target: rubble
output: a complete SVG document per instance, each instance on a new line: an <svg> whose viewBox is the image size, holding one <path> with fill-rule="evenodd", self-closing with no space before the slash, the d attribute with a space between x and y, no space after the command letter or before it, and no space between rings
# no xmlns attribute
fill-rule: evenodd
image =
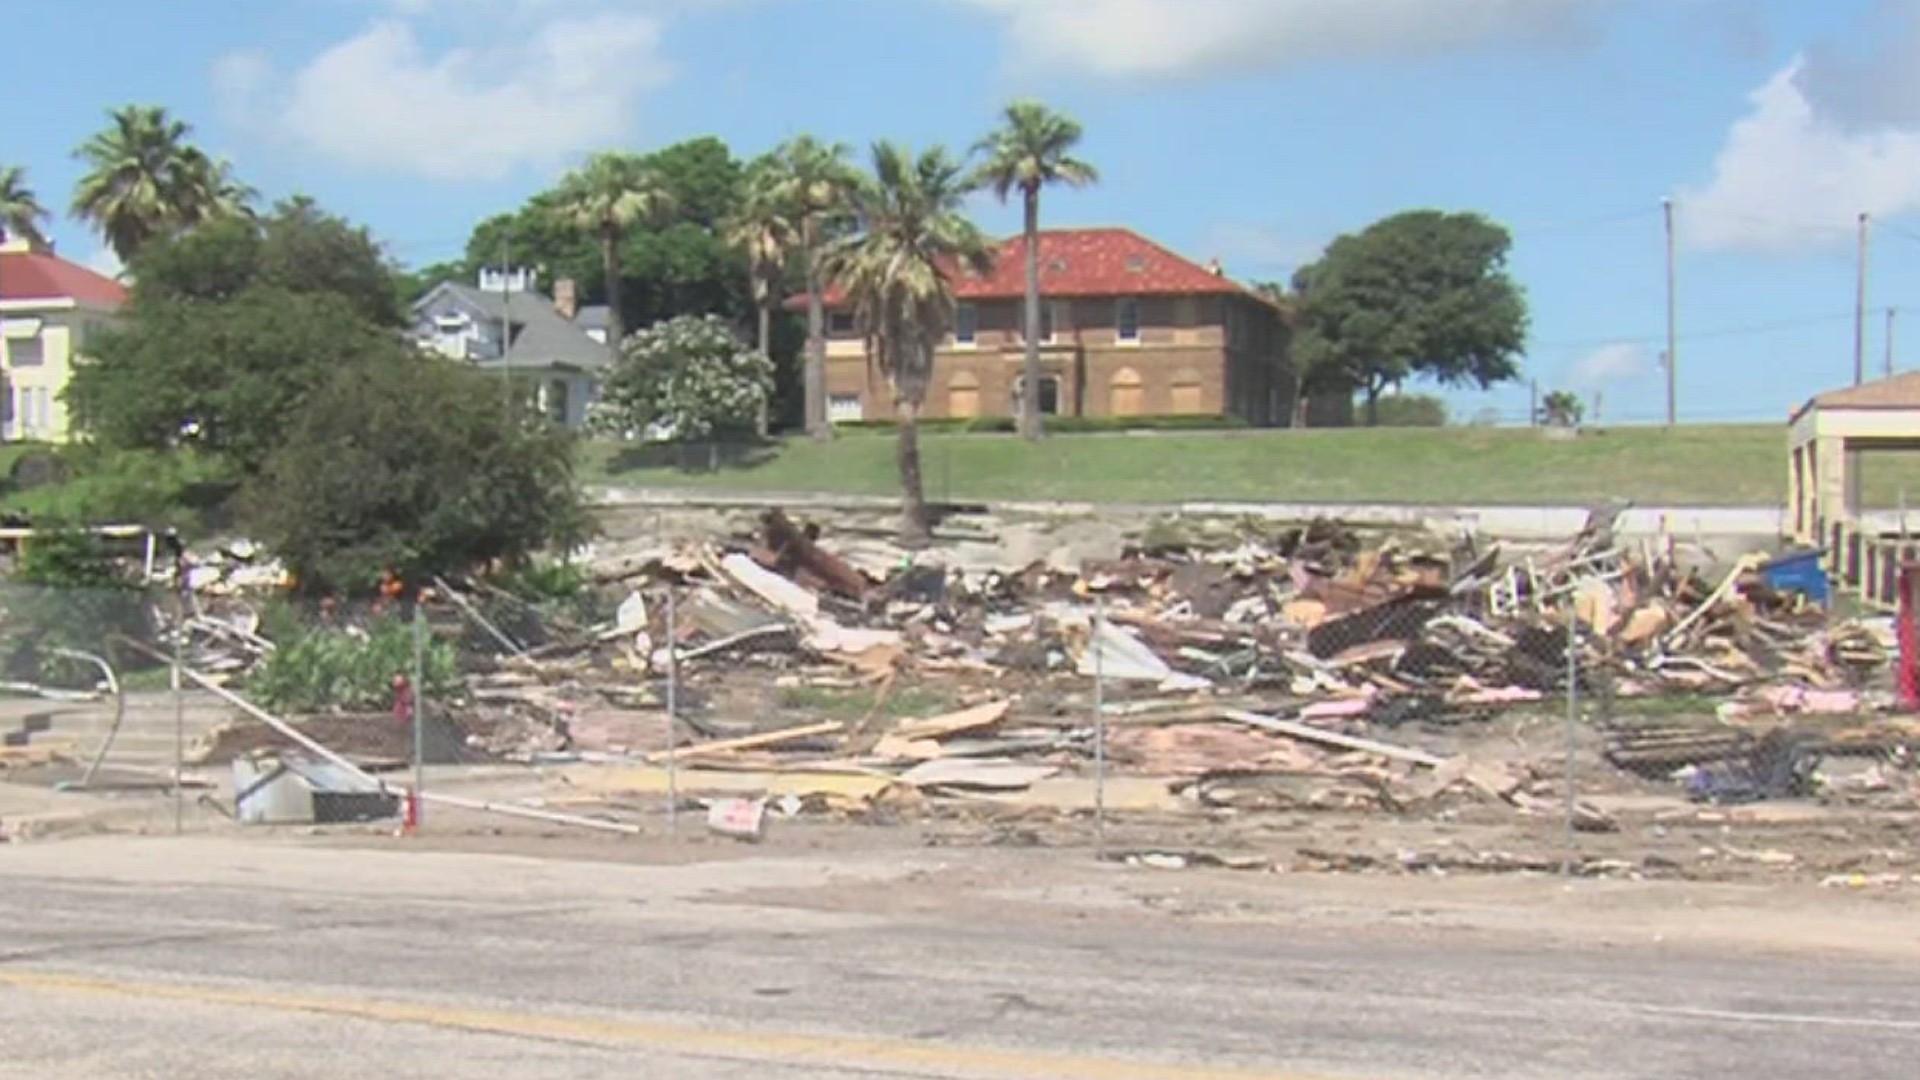
<svg viewBox="0 0 1920 1080"><path fill-rule="evenodd" d="M1659 791L1707 805L1809 797L1821 791L1820 765L1832 753L1887 752L1920 736L1891 726L1886 680L1897 645L1888 618L1836 619L1802 595L1769 587L1759 554L1722 568L1680 565L1671 543L1620 544L1611 527L1621 508L1601 507L1565 546L1519 552L1410 531L1367 536L1333 522L1248 526L1204 542L1167 527L1131 540L1104 530L1093 558L1048 541L996 546L990 523L943 524L953 539L910 553L877 536L766 512L729 535L624 545L585 569L608 592L601 625L548 634L489 620L483 584L439 582L434 601L473 628L462 693L451 703L463 747L477 756L525 762L605 761L631 784L650 786L672 764L687 788L793 813L890 814L909 806L1009 801L1077 814L1104 739L1106 768L1147 788L1139 804L1205 816L1302 811L1390 815L1472 813L1552 818L1593 834L1621 829L1617 813L1583 797L1595 778L1566 776L1562 735L1532 753L1489 754L1476 733L1503 716L1562 725L1570 689L1588 707L1580 725L1626 792ZM240 676L274 649L238 590L222 584L198 599L199 668ZM1851 780L1856 798L1911 797L1913 784ZM1483 868L1480 861L1420 857L1418 868ZM225 554L221 566L257 566ZM399 731L378 738L398 751Z"/></svg>

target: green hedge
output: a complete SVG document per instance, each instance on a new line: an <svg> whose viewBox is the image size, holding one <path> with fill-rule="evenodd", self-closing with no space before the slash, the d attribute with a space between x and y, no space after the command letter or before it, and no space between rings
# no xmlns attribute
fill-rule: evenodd
<svg viewBox="0 0 1920 1080"><path fill-rule="evenodd" d="M1155 416L1097 417L1050 416L1044 419L1047 432L1064 434L1139 431L1183 431L1244 429L1250 426L1246 420L1237 416L1191 415L1159 415ZM922 432L940 434L1009 434L1016 431L1016 420L1011 417L986 417L969 419L927 419L920 422ZM836 430L855 432L893 432L898 422L889 420L864 420L836 424Z"/></svg>

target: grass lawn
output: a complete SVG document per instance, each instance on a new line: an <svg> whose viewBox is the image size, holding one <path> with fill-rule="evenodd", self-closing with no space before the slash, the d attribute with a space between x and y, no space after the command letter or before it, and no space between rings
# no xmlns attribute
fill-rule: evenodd
<svg viewBox="0 0 1920 1080"><path fill-rule="evenodd" d="M1035 445L1002 435L930 435L922 438L927 495L932 499L1137 501L1228 500L1489 504L1577 504L1618 496L1643 504L1780 505L1786 497L1786 435L1784 424L1595 429L1571 439L1552 439L1536 429L1427 428L1060 435ZM747 492L805 492L888 495L897 491L892 434L862 431L820 445L803 439L712 454L705 446L630 448L596 443L587 449L585 479L634 487ZM1869 504L1897 506L1904 488L1908 501L1920 507L1920 455L1868 457L1864 480Z"/></svg>

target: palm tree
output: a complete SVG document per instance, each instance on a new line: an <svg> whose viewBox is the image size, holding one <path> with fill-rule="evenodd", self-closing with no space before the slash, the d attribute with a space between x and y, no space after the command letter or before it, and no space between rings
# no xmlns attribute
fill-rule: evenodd
<svg viewBox="0 0 1920 1080"><path fill-rule="evenodd" d="M1086 186L1098 181L1096 167L1071 155L1084 134L1080 123L1037 102L1017 101L1005 107L1002 127L975 146L987 158L976 174L977 184L990 188L1003 203L1017 190L1021 195L1024 214L1025 267L1024 360L1019 426L1026 439L1038 439L1043 433L1037 388L1041 379L1039 355L1040 299L1039 268L1039 221L1041 189L1051 185Z"/></svg>
<svg viewBox="0 0 1920 1080"><path fill-rule="evenodd" d="M962 267L984 273L990 267L992 247L986 236L963 214L962 205L970 187L963 165L938 146L916 156L891 142L875 143L872 152L873 177L857 186L852 203L859 231L835 241L822 252L819 270L845 290L867 337L870 353L891 383L899 421L897 462L903 493L902 533L909 541L924 541L930 533L921 475L917 422L927 393L936 347L953 326L956 305L951 275Z"/></svg>
<svg viewBox="0 0 1920 1080"><path fill-rule="evenodd" d="M28 184L24 168L16 166L0 166L0 240L21 238L36 246L45 246L47 241L42 227L50 215Z"/></svg>
<svg viewBox="0 0 1920 1080"><path fill-rule="evenodd" d="M617 357L624 338L620 245L627 231L636 225L657 223L673 210L676 201L663 176L638 155L606 151L590 158L584 167L569 174L559 186L556 212L570 227L596 236L600 242L609 315L609 345Z"/></svg>
<svg viewBox="0 0 1920 1080"><path fill-rule="evenodd" d="M790 203L785 198L772 168L765 165L749 173L740 203L725 224L726 243L745 254L752 295L757 309L757 347L762 356L771 363L771 321L780 283L798 238ZM758 432L763 438L768 432L768 405L763 399L757 421Z"/></svg>
<svg viewBox="0 0 1920 1080"><path fill-rule="evenodd" d="M823 247L836 224L844 221L859 178L848 162L850 151L844 144L822 142L810 136L798 136L776 149L773 155L777 178L774 185L799 222L799 243L805 263L808 304L808 329L803 383L806 430L817 439L831 436L826 406L824 289L819 264Z"/></svg>
<svg viewBox="0 0 1920 1080"><path fill-rule="evenodd" d="M76 217L94 224L123 263L131 260L145 244L156 238L174 235L213 220L248 212L255 192L236 181L227 162L210 157L189 142L190 126L169 116L163 107L127 106L110 112L110 126L89 139L75 153L90 168L76 186L72 209Z"/></svg>

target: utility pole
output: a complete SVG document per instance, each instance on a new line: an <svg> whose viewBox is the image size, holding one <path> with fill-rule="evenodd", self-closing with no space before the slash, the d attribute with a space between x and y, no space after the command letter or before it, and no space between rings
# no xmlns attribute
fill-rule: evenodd
<svg viewBox="0 0 1920 1080"><path fill-rule="evenodd" d="M1885 342L1884 340L1885 356L1884 367L1886 376L1891 377L1895 372L1895 322L1898 308L1894 306L1888 306L1886 313Z"/></svg>
<svg viewBox="0 0 1920 1080"><path fill-rule="evenodd" d="M1862 211L1858 216L1858 258L1856 292L1854 378L1855 386L1865 382L1865 346L1869 227L1869 215Z"/></svg>
<svg viewBox="0 0 1920 1080"><path fill-rule="evenodd" d="M1667 410L1666 425L1670 430L1677 425L1677 330L1675 234L1672 199L1662 198L1665 236L1666 298L1666 350L1665 354Z"/></svg>
<svg viewBox="0 0 1920 1080"><path fill-rule="evenodd" d="M1536 426L1540 423L1539 404L1539 391L1537 379L1530 379L1529 385L1530 391L1530 401L1528 426Z"/></svg>

